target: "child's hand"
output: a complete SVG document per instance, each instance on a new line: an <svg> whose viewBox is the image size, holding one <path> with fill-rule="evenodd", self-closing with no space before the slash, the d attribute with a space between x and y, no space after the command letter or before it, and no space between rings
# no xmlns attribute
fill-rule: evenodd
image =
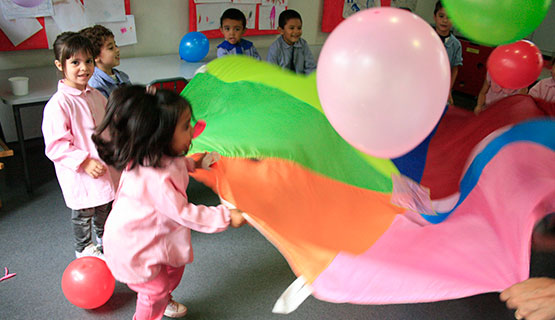
<svg viewBox="0 0 555 320"><path fill-rule="evenodd" d="M198 165L197 168L200 168L207 170L210 170L210 166L220 160L221 158L220 154L214 151L209 153L204 153L204 154L199 161L200 161L200 167Z"/></svg>
<svg viewBox="0 0 555 320"><path fill-rule="evenodd" d="M97 178L103 176L106 172L107 168L99 161L91 158L87 158L81 165L81 167L87 174L96 179Z"/></svg>
<svg viewBox="0 0 555 320"><path fill-rule="evenodd" d="M478 105L476 105L474 109L474 114L478 115L482 110L482 106Z"/></svg>
<svg viewBox="0 0 555 320"><path fill-rule="evenodd" d="M230 225L234 228L238 228L242 226L246 223L246 219L243 217L243 213L241 210L235 209L230 209L231 215L231 221Z"/></svg>

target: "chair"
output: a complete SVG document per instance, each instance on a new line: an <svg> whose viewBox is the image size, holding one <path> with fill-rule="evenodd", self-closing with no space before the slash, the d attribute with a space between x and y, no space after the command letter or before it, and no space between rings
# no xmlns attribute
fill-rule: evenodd
<svg viewBox="0 0 555 320"><path fill-rule="evenodd" d="M157 88L161 88L176 91L174 92L180 93L188 83L188 82L185 78L181 77L177 77L173 78L169 78L153 80L148 84Z"/></svg>

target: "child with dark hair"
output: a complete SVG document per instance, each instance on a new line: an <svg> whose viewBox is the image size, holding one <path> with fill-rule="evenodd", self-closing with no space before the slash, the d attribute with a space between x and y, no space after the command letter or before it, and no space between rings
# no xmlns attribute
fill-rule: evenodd
<svg viewBox="0 0 555 320"><path fill-rule="evenodd" d="M236 54L242 54L253 57L259 60L261 59L253 43L242 38L242 36L246 30L246 18L242 11L234 8L225 10L220 19L220 30L224 36L225 40L217 46L217 58L221 57L225 55Z"/></svg>
<svg viewBox="0 0 555 320"><path fill-rule="evenodd" d="M240 227L245 221L240 210L227 208L223 205L213 206L195 205L188 202L186 191L189 180L189 173L200 167L205 154L196 161L183 155L189 151L194 129L191 124L192 110L188 101L174 92L166 90L155 90L141 86L127 86L115 89L109 99L105 120L97 127L93 139L103 160L117 168L123 170L116 199L106 225L104 240L106 262L115 278L125 283L138 294L134 319L159 319L164 315L168 317L183 317L188 310L184 305L173 300L170 293L179 285L186 264L192 262L191 229L206 233L222 232L229 226Z"/></svg>
<svg viewBox="0 0 555 320"><path fill-rule="evenodd" d="M444 44L449 59L451 70L451 79L448 103L453 105L453 100L451 92L457 76L458 74L458 68L463 65L462 50L462 46L460 42L451 31L452 27L452 23L449 18L441 2L442 1L437 1L434 10L434 17L435 25L434 27L437 33Z"/></svg>
<svg viewBox="0 0 555 320"><path fill-rule="evenodd" d="M279 17L278 23L281 36L273 42L269 48L267 59L268 62L276 64L282 67L282 69L289 69L297 73L308 74L316 70L316 64L307 42L301 38L302 34L302 19L299 13L294 10L289 9L282 12Z"/></svg>
<svg viewBox="0 0 555 320"><path fill-rule="evenodd" d="M105 221L110 211L115 192L110 174L105 163L101 160L91 138L95 125L103 120L105 114L106 98L97 90L89 86L88 82L94 71L94 47L88 39L75 32L66 32L59 35L54 42L55 65L63 74L63 79L59 81L57 92L53 95L44 108L42 127L45 144L45 154L54 164L57 176L66 204L72 211L71 218L75 240L75 254L77 258L85 256L94 256L102 258L102 241ZM91 223L96 235L97 247L93 243L91 237Z"/></svg>
<svg viewBox="0 0 555 320"><path fill-rule="evenodd" d="M90 86L97 89L107 98L108 98L113 89L122 85L126 85L131 83L128 75L122 71L115 69L115 67L120 65L120 51L115 42L114 35L109 29L101 25L97 25L80 30L80 33L91 41L95 50L95 61L96 67L93 75L89 81Z"/></svg>
<svg viewBox="0 0 555 320"><path fill-rule="evenodd" d="M539 81L530 89L529 94L533 97L551 103L555 103L555 56L551 60L552 67L551 70L551 77Z"/></svg>

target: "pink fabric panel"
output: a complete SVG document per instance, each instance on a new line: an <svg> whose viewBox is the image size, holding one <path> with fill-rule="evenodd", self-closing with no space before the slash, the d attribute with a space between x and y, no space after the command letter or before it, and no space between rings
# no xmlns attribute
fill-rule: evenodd
<svg viewBox="0 0 555 320"><path fill-rule="evenodd" d="M390 228L368 251L358 256L341 253L313 283L314 294L317 298L333 302L348 302L366 304L386 304L434 301L458 298L488 292L500 291L517 282L527 279L529 274L530 244L531 235L534 223L555 209L555 152L534 143L518 142L504 147L484 169L477 184L468 197L446 221L435 225L413 222L407 216L399 215Z"/></svg>

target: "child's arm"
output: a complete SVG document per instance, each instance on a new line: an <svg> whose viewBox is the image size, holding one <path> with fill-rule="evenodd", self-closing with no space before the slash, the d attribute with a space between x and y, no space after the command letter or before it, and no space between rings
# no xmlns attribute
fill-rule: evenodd
<svg viewBox="0 0 555 320"><path fill-rule="evenodd" d="M455 66L451 68L451 80L449 94L449 99L448 101L450 105L454 104L454 101L452 97L452 92L455 81L458 74L458 66Z"/></svg>
<svg viewBox="0 0 555 320"><path fill-rule="evenodd" d="M252 49L252 57L253 57L258 60L261 60L261 58L258 52L257 53L257 49L256 49L253 44Z"/></svg>
<svg viewBox="0 0 555 320"><path fill-rule="evenodd" d="M278 56L278 50L277 41L270 46L268 51L267 58L266 60L271 63L279 65Z"/></svg>
<svg viewBox="0 0 555 320"><path fill-rule="evenodd" d="M483 109L485 105L486 95L486 94L490 87L489 83L487 80L487 76L485 80L477 98L477 103L474 109L474 114L479 114Z"/></svg>
<svg viewBox="0 0 555 320"><path fill-rule="evenodd" d="M219 58L224 56L230 53L225 49L220 47L218 48L217 49L217 57Z"/></svg>
<svg viewBox="0 0 555 320"><path fill-rule="evenodd" d="M304 46L303 45L304 63L305 74L309 74L315 71L317 66L317 65L309 47L307 43L306 42Z"/></svg>

